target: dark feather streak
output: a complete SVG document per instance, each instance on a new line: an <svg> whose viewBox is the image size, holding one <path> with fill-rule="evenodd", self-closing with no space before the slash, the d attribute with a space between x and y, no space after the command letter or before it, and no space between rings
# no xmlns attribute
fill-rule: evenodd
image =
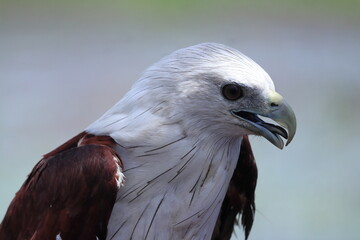
<svg viewBox="0 0 360 240"><path fill-rule="evenodd" d="M134 227L131 234L130 239L133 239L133 235L138 224L142 218L143 214L145 213L148 208L150 204L151 203L148 203L140 215L135 225L134 226Z"/></svg>
<svg viewBox="0 0 360 240"><path fill-rule="evenodd" d="M170 171L173 169L171 168L163 172L147 182L141 189L137 192L136 197L135 197L129 201L129 203L132 202L144 193L149 185L153 182L158 178Z"/></svg>
<svg viewBox="0 0 360 240"><path fill-rule="evenodd" d="M166 147L178 142L186 138L186 136L184 136L180 138L171 142L160 147L157 147L157 148L145 151L145 153L153 152L154 151L159 150Z"/></svg>
<svg viewBox="0 0 360 240"><path fill-rule="evenodd" d="M177 172L175 176L167 182L169 183L173 181L185 168L188 164L193 158L195 156L196 152L194 153L193 153L191 157L185 162ZM192 148L186 155L181 158L182 159L186 156L192 151L196 148L196 146Z"/></svg>
<svg viewBox="0 0 360 240"><path fill-rule="evenodd" d="M162 199L160 201L156 209L149 225L147 232L145 236L145 240L146 240L149 233L154 220L161 205L165 197L165 194Z"/></svg>

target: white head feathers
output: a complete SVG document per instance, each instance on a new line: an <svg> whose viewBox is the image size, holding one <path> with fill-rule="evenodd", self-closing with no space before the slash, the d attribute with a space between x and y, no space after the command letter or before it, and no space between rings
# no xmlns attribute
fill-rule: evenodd
<svg viewBox="0 0 360 240"><path fill-rule="evenodd" d="M233 132L230 125L237 122L236 118L227 122L226 118L230 115L229 111L233 106L222 97L220 88L226 83L235 82L257 91L263 91L274 90L273 82L267 73L253 61L235 49L216 43L204 43L175 51L147 69L139 80L135 83L130 91L114 106L97 121L88 127L87 131L98 134L110 134L114 136L115 132L121 129L123 135L125 127L131 125L132 131L145 126L135 126L136 123L153 125L152 121L163 121L158 116L165 117L168 125L172 122L184 121L185 128L193 130L205 128L204 124L210 128L214 127L218 128L224 125L224 131L227 127L229 132ZM138 121L143 112L148 112L144 121ZM243 104L254 104L248 101Z"/></svg>
<svg viewBox="0 0 360 240"><path fill-rule="evenodd" d="M111 136L118 144L115 148L123 162L127 181L124 187L120 189L118 200L114 207L108 229L114 230L108 234L115 234L121 225L121 239L191 239L195 236L200 239L210 239L220 208L239 157L241 142L244 134L253 134L262 135L280 149L284 146L281 136L290 140L295 133L296 125L295 116L290 108L274 90L274 84L266 72L254 62L236 50L220 44L204 43L176 51L148 68L125 96L99 119L85 130L91 134ZM289 139L285 129L262 121L257 115L270 117L289 130ZM155 226L163 231L150 230L151 226ZM149 229L144 237L144 229Z"/></svg>

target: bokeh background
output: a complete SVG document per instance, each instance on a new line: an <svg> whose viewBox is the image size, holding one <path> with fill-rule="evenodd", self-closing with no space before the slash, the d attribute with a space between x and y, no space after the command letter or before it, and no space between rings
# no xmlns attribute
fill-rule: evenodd
<svg viewBox="0 0 360 240"><path fill-rule="evenodd" d="M226 44L238 49L259 63L272 77L279 91L293 107L298 117L298 131L293 143L281 152L264 139L253 137L252 142L259 169L259 177L257 191L257 212L250 239L304 240L360 239L360 126L360 1L353 0L333 1L326 0L314 1L226 1L196 0L174 1L168 0L140 1L34 1L0 0L0 219L2 219L11 200L32 168L42 155L81 131L122 97L145 68L173 50L202 42L212 41ZM238 229L234 239L243 239L242 230Z"/></svg>

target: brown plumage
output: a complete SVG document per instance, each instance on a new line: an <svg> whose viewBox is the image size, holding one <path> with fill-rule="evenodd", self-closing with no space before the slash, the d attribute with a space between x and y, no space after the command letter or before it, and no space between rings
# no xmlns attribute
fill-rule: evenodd
<svg viewBox="0 0 360 240"><path fill-rule="evenodd" d="M45 155L43 159L38 162L13 200L0 227L0 240L41 239L55 239L58 234L64 239L106 239L107 225L118 190L118 168L122 166L120 159L112 148L115 143L110 137L97 137L83 132L51 152Z"/></svg>
<svg viewBox="0 0 360 240"><path fill-rule="evenodd" d="M36 165L12 202L0 227L0 240L41 239L106 239L107 227L115 239L131 239L135 236L140 239L174 238L227 240L231 237L234 227L240 221L247 239L252 226L255 210L254 195L257 178L257 168L247 134L261 135L281 150L285 144L282 138L287 139L286 146L292 141L296 131L296 117L290 106L275 89L271 78L260 66L236 50L217 43L204 43L176 51L150 67L123 98L83 132L49 153ZM112 212L118 190L123 181L122 168L128 177L125 195L120 190L118 200ZM277 123L266 122L267 117ZM127 166L122 166L121 157ZM239 153L239 145L243 136Z"/></svg>
<svg viewBox="0 0 360 240"><path fill-rule="evenodd" d="M222 205L221 209L214 231L212 238L214 240L226 240L230 239L234 229L234 226L238 224L238 217L241 213L241 223L245 232L245 237L247 240L253 223L255 210L255 191L257 179L257 166L252 151L248 136L244 136L242 141L239 159L235 170L230 182L228 190Z"/></svg>
<svg viewBox="0 0 360 240"><path fill-rule="evenodd" d="M59 233L62 239L106 239L107 225L115 200L118 187L116 182L117 176L117 168L122 166L121 159L112 148L116 144L112 138L107 136L96 136L82 132L62 145L45 155L34 168L10 205L0 228L0 239L18 240L23 239L55 239ZM241 223L244 228L246 239L250 232L254 217L255 206L254 198L257 176L257 168L248 138L244 136L241 147L240 155L226 195L212 236L212 240L225 240L230 239L233 232L234 226L238 224L238 217L241 213Z"/></svg>

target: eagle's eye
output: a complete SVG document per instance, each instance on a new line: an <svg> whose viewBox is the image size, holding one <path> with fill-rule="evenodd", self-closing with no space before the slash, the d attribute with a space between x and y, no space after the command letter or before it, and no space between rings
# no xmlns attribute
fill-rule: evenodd
<svg viewBox="0 0 360 240"><path fill-rule="evenodd" d="M232 83L231 84L227 84L222 87L222 93L225 98L233 101L238 99L242 97L243 96L243 92L241 86L237 85L239 84Z"/></svg>

